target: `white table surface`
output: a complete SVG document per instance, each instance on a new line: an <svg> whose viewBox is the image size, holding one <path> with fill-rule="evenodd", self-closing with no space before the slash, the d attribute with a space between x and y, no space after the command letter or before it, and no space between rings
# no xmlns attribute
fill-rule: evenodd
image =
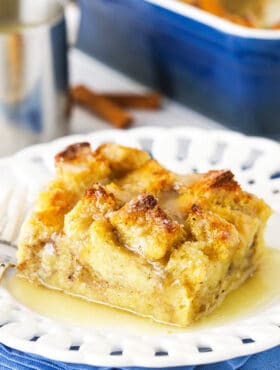
<svg viewBox="0 0 280 370"><path fill-rule="evenodd" d="M112 92L116 91L127 92L139 92L146 91L145 86L114 70L76 49L72 49L69 56L70 68L70 81L72 85L82 83L90 87L99 92ZM201 127L209 129L218 128L223 128L220 124L188 108L164 98L163 107L160 111L132 111L135 121L131 127L148 126L152 125L157 126L171 127L178 126L190 126ZM113 128L109 124L80 108L75 108L72 115L70 129L70 133L84 133L94 131L100 129Z"/></svg>

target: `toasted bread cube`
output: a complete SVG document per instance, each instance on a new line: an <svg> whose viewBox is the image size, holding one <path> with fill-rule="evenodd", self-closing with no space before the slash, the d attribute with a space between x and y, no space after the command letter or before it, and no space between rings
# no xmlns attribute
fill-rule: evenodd
<svg viewBox="0 0 280 370"><path fill-rule="evenodd" d="M141 150L135 148L131 148L120 145L108 143L102 145L97 149L96 153L108 161L113 172L116 177L122 176L126 173L133 170L137 169L141 167L150 160L149 154Z"/></svg>
<svg viewBox="0 0 280 370"><path fill-rule="evenodd" d="M114 211L117 205L116 199L112 193L107 192L105 188L98 184L96 184L91 187L87 189L84 195L81 199L71 211L65 216L65 220L64 229L65 233L69 235L76 234L81 234L88 230L93 221L98 219L103 218L110 212Z"/></svg>
<svg viewBox="0 0 280 370"><path fill-rule="evenodd" d="M158 260L164 257L168 251L183 240L183 229L177 222L172 220L159 206L155 197L150 194L140 194L137 198L132 200L123 207L111 215L110 220L112 224L117 230L122 240L125 240L126 246L149 260Z"/></svg>
<svg viewBox="0 0 280 370"><path fill-rule="evenodd" d="M239 245L240 241L238 232L234 226L218 215L210 211L202 209L200 206L194 204L191 208L186 220L186 225L195 241L205 241L205 247L203 251L210 259L217 259L221 260L226 259L235 252Z"/></svg>
<svg viewBox="0 0 280 370"><path fill-rule="evenodd" d="M97 182L102 184L109 182L111 171L108 161L96 153L91 152L91 147L89 143L79 143L68 146L64 151L57 154L55 157L56 168L58 177L64 181L65 186L81 196L87 188Z"/></svg>
<svg viewBox="0 0 280 370"><path fill-rule="evenodd" d="M119 282L125 286L138 287L141 285L144 289L150 290L148 279L151 269L139 258L135 258L135 254L123 247L119 242L109 221L104 219L99 219L92 223L89 230L89 242L84 244L84 245L80 250L78 255L81 262L90 269L92 269L107 281L114 283L117 276Z"/></svg>
<svg viewBox="0 0 280 370"><path fill-rule="evenodd" d="M117 183L122 188L126 189L134 194L145 193L151 193L155 195L162 191L166 191L172 188L174 178L174 174L167 170L162 167L158 162L154 160L150 160L140 168L136 170L132 171L125 176L120 179Z"/></svg>
<svg viewBox="0 0 280 370"><path fill-rule="evenodd" d="M178 190L182 195L178 199L178 204L183 208L187 209L194 203L198 205L202 204L211 209L216 206L221 206L234 211L238 210L252 217L259 217L266 220L271 211L264 202L264 201L249 193L242 191L239 184L234 180L234 176L231 171L228 170L216 171L210 171L202 176L200 180L195 182L188 186L183 186Z"/></svg>

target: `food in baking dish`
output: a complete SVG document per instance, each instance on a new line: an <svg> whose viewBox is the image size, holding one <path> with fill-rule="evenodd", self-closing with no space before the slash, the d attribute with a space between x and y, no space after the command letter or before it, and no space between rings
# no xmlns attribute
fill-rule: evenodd
<svg viewBox="0 0 280 370"><path fill-rule="evenodd" d="M259 28L280 28L280 0L181 0L181 1L200 8L208 12L216 15L238 24L248 27ZM279 16L277 17L270 13L278 11Z"/></svg>
<svg viewBox="0 0 280 370"><path fill-rule="evenodd" d="M21 231L18 254L18 275L38 284L86 299L133 312L162 322L185 326L211 311L222 302L227 294L238 287L257 269L264 248L263 233L270 209L262 200L242 190L229 170L211 171L205 174L179 175L167 170L144 151L114 144L103 144L93 152L88 143L78 143L70 146L56 156L56 176L39 196L33 213L25 222Z"/></svg>

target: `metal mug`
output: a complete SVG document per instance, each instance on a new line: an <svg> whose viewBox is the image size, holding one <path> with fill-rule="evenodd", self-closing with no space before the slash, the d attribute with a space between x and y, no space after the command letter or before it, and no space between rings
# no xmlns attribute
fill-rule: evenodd
<svg viewBox="0 0 280 370"><path fill-rule="evenodd" d="M0 156L10 154L28 145L49 140L67 134L68 79L66 24L63 6L59 0L0 0Z"/></svg>

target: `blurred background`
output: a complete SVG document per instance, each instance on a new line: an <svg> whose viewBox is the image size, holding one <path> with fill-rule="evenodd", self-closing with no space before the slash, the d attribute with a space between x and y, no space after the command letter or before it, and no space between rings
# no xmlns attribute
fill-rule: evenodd
<svg viewBox="0 0 280 370"><path fill-rule="evenodd" d="M264 136L280 140L280 0L95 0L64 1L54 0L0 0L0 73L1 77L0 96L0 156L8 155L26 146L65 135L115 127L122 128L148 125L169 126L188 126L237 130L246 134Z"/></svg>

